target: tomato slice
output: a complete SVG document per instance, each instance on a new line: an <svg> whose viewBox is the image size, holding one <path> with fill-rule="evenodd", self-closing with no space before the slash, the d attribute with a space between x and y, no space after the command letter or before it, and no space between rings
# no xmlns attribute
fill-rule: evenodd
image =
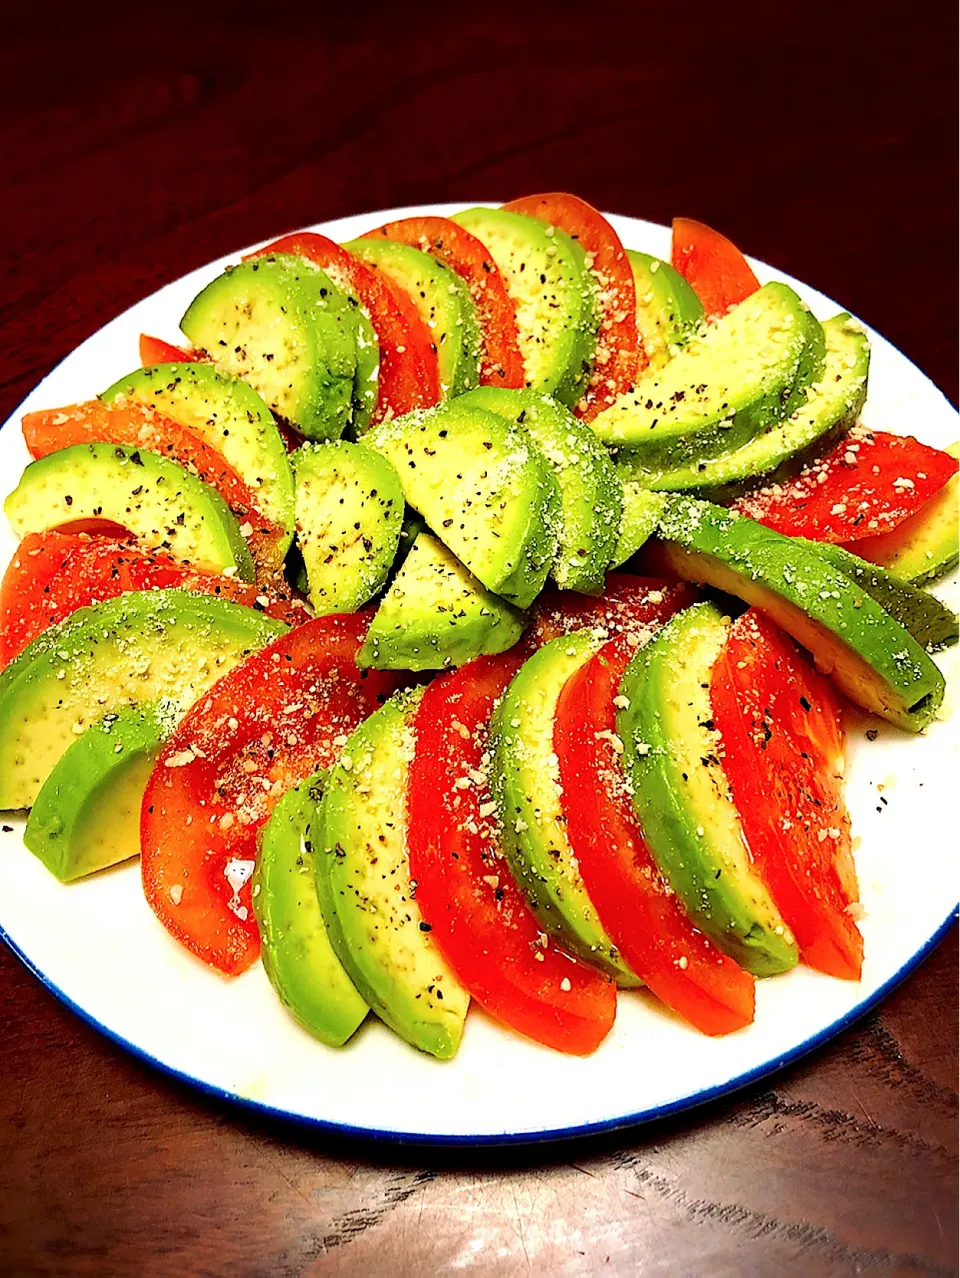
<svg viewBox="0 0 960 1278"><path fill-rule="evenodd" d="M112 598L129 591L179 587L200 593L216 595L264 612L295 627L309 618L302 604L271 589L264 589L236 579L200 571L161 554L144 552L129 543L57 532L30 533L19 545L0 584L0 667L4 666L41 633L79 608Z"/></svg>
<svg viewBox="0 0 960 1278"><path fill-rule="evenodd" d="M398 220L366 233L362 238L383 238L408 245L430 254L461 277L467 283L476 308L481 330L481 361L480 384L522 389L525 384L525 373L517 335L516 306L496 265L482 242L456 223L444 217L424 216Z"/></svg>
<svg viewBox="0 0 960 1278"><path fill-rule="evenodd" d="M843 736L839 707L829 683L773 623L752 609L736 621L710 679L713 720L722 738L724 767L754 862L789 927L794 930L804 963L836 977L857 980L862 972L863 942L854 918L857 887L851 848L850 821L842 794Z"/></svg>
<svg viewBox="0 0 960 1278"><path fill-rule="evenodd" d="M614 1024L617 988L607 977L567 956L542 930L503 859L485 781L464 787L462 782L483 774L489 720L496 702L520 666L523 656L515 652L480 658L428 685L416 717L416 745L409 779L408 800L410 872L417 885L417 901L441 951L467 989L491 1016L518 1032L559 1051L580 1055L593 1052Z"/></svg>
<svg viewBox="0 0 960 1278"><path fill-rule="evenodd" d="M542 593L531 610L531 623L522 643L531 652L560 635L584 628L599 628L609 632L610 638L622 633L634 633L644 637L648 628L660 626L673 615L695 601L697 597L696 589L688 583L622 573L608 573L603 593L595 597L564 591L549 591Z"/></svg>
<svg viewBox="0 0 960 1278"><path fill-rule="evenodd" d="M707 319L720 317L759 288L760 284L740 250L726 237L700 222L685 218L674 218L672 225L672 265L690 283L704 307Z"/></svg>
<svg viewBox="0 0 960 1278"><path fill-rule="evenodd" d="M574 411L588 422L633 386L638 371L646 365L646 356L636 326L636 290L628 258L616 232L600 212L578 197L564 193L550 193L526 197L504 204L505 209L537 218L561 229L578 242L592 260L590 268L598 286L601 317L595 367L585 394Z"/></svg>
<svg viewBox="0 0 960 1278"><path fill-rule="evenodd" d="M32 456L39 458L73 445L100 442L147 449L187 467L218 491L227 504L250 529L248 544L256 562L275 562L277 556L270 549L282 535L282 530L258 511L252 490L222 456L200 436L138 401L112 401L93 400L61 408L37 411L25 415L22 422L23 437Z"/></svg>
<svg viewBox="0 0 960 1278"><path fill-rule="evenodd" d="M772 486L740 499L733 507L779 532L827 542L846 543L889 531L909 517L942 488L958 470L958 460L913 438L857 427L821 459L804 469L794 480Z"/></svg>
<svg viewBox="0 0 960 1278"><path fill-rule="evenodd" d="M628 963L657 997L706 1035L723 1035L744 1027L754 1019L755 980L695 927L662 876L646 844L630 800L626 780L617 751L615 697L633 649L621 639L614 639L598 651L566 684L559 699L554 727L554 747L559 763L567 831L585 886L606 929Z"/></svg>
<svg viewBox="0 0 960 1278"><path fill-rule="evenodd" d="M202 361L205 353L191 348L183 348L156 337L140 334L139 349L141 364L145 368L164 363L176 363Z"/></svg>
<svg viewBox="0 0 960 1278"><path fill-rule="evenodd" d="M355 257L327 237L311 232L302 232L280 238L251 256L273 253L299 254L310 259L328 273L335 285L353 293L367 313L378 339L380 358L377 405L372 417L373 422L437 404L440 399L439 364L431 335L411 299L386 276Z"/></svg>
<svg viewBox="0 0 960 1278"><path fill-rule="evenodd" d="M373 613L319 617L286 634L230 671L190 710L160 754L145 791L141 816L141 868L145 897L164 926L194 954L224 974L234 975L248 968L259 956L260 942L251 906L250 881L256 858L256 834L283 793L318 770L332 765L349 733L388 697L396 685L395 675L359 670L354 662Z"/></svg>

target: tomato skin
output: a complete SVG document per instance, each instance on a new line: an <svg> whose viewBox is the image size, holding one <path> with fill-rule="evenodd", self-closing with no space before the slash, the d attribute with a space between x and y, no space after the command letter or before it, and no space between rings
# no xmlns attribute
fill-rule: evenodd
<svg viewBox="0 0 960 1278"><path fill-rule="evenodd" d="M79 608L110 599L128 591L180 587L199 593L216 595L250 607L262 608L267 614L295 627L309 618L301 603L242 581L204 572L162 554L143 552L130 543L52 531L30 534L21 542L0 583L0 668L7 664L38 635Z"/></svg>
<svg viewBox="0 0 960 1278"><path fill-rule="evenodd" d="M141 333L139 341L139 353L142 367L146 368L165 363L176 363L202 361L205 353L189 348L183 348L159 338Z"/></svg>
<svg viewBox="0 0 960 1278"><path fill-rule="evenodd" d="M850 824L842 793L843 735L839 706L829 683L772 622L751 608L736 621L711 677L711 703L715 725L721 736L723 764L754 863L797 941L804 963L838 978L860 979L864 943L849 908L858 898L852 855Z"/></svg>
<svg viewBox="0 0 960 1278"><path fill-rule="evenodd" d="M633 651L629 643L616 639L608 643L571 677L560 695L554 727L554 747L559 763L567 831L588 893L605 928L629 965L659 998L701 1032L713 1036L734 1032L754 1020L755 979L713 945L693 924L662 877L645 842L629 797L625 775L610 734L616 734L615 696Z"/></svg>
<svg viewBox="0 0 960 1278"><path fill-rule="evenodd" d="M656 577L643 577L625 573L609 573L601 596L584 596L571 591L547 591L541 594L531 610L531 624L522 641L527 650L532 651L562 634L589 627L597 627L609 631L611 637L623 632L643 631L649 626L662 624L673 615L695 601L697 590L688 583Z"/></svg>
<svg viewBox="0 0 960 1278"><path fill-rule="evenodd" d="M593 255L592 272L599 286L601 319L596 368L583 398L574 411L585 421L590 421L632 387L639 371L646 365L646 355L639 337L636 322L636 292L632 270L617 233L599 211L578 197L565 193L547 193L514 200L504 205L504 209L533 217L557 227L575 239L586 252Z"/></svg>
<svg viewBox="0 0 960 1278"><path fill-rule="evenodd" d="M225 873L230 861L256 862L256 834L283 793L322 768L332 766L340 750L337 743L388 698L398 683L394 675L359 670L354 662L372 617L372 612L317 618L286 634L230 671L190 710L162 751L145 790L141 818L141 872L146 899L163 925L195 955L224 974L235 975L249 967L259 955L260 943L251 905L250 882L230 885Z"/></svg>
<svg viewBox="0 0 960 1278"><path fill-rule="evenodd" d="M673 219L671 261L673 266L693 287L704 307L707 319L717 319L760 288L760 284L740 250L726 237L702 223L682 217Z"/></svg>
<svg viewBox="0 0 960 1278"><path fill-rule="evenodd" d="M456 223L444 217L423 216L398 220L366 233L362 238L383 238L410 246L431 254L466 281L477 310L482 340L480 384L512 388L524 388L525 372L518 342L515 304L508 292L499 271L482 242Z"/></svg>
<svg viewBox="0 0 960 1278"><path fill-rule="evenodd" d="M328 273L335 284L354 293L367 313L378 339L380 358L377 404L371 420L374 424L390 416L399 416L415 409L432 407L440 401L439 364L430 333L411 299L383 273L362 262L330 239L317 233L304 232L282 237L250 256L278 253L297 254L308 258Z"/></svg>
<svg viewBox="0 0 960 1278"><path fill-rule="evenodd" d="M616 987L606 976L575 961L546 937L504 861L492 817L481 816L481 806L488 797L485 786L457 787L458 780L481 766L488 723L496 702L524 660L515 651L492 657L482 657L433 681L425 691L416 719L416 744L408 788L408 836L411 876L417 883L417 901L439 948L471 995L496 1019L528 1037L559 1051L582 1056L594 1051L613 1025L616 1009Z"/></svg>
<svg viewBox="0 0 960 1278"><path fill-rule="evenodd" d="M733 508L780 532L832 543L848 543L891 530L915 513L957 473L958 461L949 454L919 442L916 438L856 427L819 461L810 465L795 479L740 498Z"/></svg>

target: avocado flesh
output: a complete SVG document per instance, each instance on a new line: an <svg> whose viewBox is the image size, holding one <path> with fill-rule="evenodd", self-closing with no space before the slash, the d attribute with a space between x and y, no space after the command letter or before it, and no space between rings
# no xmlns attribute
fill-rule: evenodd
<svg viewBox="0 0 960 1278"><path fill-rule="evenodd" d="M337 439L350 422L356 369L356 310L322 270L304 256L279 254L254 257L228 268L196 296L179 323L182 330L196 346L206 351L215 363L254 388L271 409L309 439Z"/></svg>
<svg viewBox="0 0 960 1278"><path fill-rule="evenodd" d="M799 470L810 455L811 449L823 449L843 436L856 422L866 400L870 353L869 343L860 325L845 312L822 324L826 350L822 376L807 389L807 398L786 421L776 424L737 448L684 465L663 470L637 469L628 453L624 453L623 467L649 488L667 490L702 490L702 496L721 502L734 499L764 475L767 483L778 482Z"/></svg>
<svg viewBox="0 0 960 1278"><path fill-rule="evenodd" d="M411 298L429 331L438 358L442 400L458 396L478 385L480 362L480 329L475 306L468 287L461 277L429 254L411 246L379 238L360 238L344 244L345 250L382 272Z"/></svg>
<svg viewBox="0 0 960 1278"><path fill-rule="evenodd" d="M491 790L499 812L503 847L508 863L541 925L565 948L614 978L621 986L632 987L642 983L627 966L603 928L584 885L565 829L558 763L553 744L553 729L558 699L567 680L589 660L602 643L591 630L581 630L551 641L526 661L509 686L493 716L491 727Z"/></svg>
<svg viewBox="0 0 960 1278"><path fill-rule="evenodd" d="M408 770L415 743L413 721L423 690L396 695L355 730L330 774L324 798L307 834L315 853L318 896L333 948L356 988L373 1012L408 1043L440 1059L452 1059L458 1047L470 998L443 959L419 910L409 875L405 804Z"/></svg>
<svg viewBox="0 0 960 1278"><path fill-rule="evenodd" d="M585 250L562 231L525 215L501 209L477 207L454 214L452 219L481 241L492 257L516 306L518 338L524 365L526 386L549 394L568 407L576 406L586 389L596 353L600 316L596 285L587 266Z"/></svg>
<svg viewBox="0 0 960 1278"><path fill-rule="evenodd" d="M109 712L167 701L170 712L179 718L222 674L287 630L285 624L223 599L173 589L130 593L77 611L33 640L0 674L0 810L29 808L61 757L83 731Z"/></svg>
<svg viewBox="0 0 960 1278"><path fill-rule="evenodd" d="M527 434L553 472L559 486L558 545L551 572L558 587L588 593L601 592L621 522L622 506L622 486L610 457L591 429L551 397L529 390L482 387L465 396L464 403L497 413L516 424Z"/></svg>
<svg viewBox="0 0 960 1278"><path fill-rule="evenodd" d="M71 882L140 854L140 812L143 793L162 745L175 727L176 718L162 702L152 706L124 707L93 724L67 748L38 793L24 831L24 843L61 882Z"/></svg>
<svg viewBox="0 0 960 1278"><path fill-rule="evenodd" d="M137 370L118 380L100 395L106 403L129 398L145 404L188 429L218 451L251 490L260 512L286 534L277 546L278 568L294 534L294 486L286 450L274 419L264 400L246 383L204 362L165 363Z"/></svg>
<svg viewBox="0 0 960 1278"><path fill-rule="evenodd" d="M660 369L693 337L704 320L704 309L692 286L669 263L644 252L627 249L627 255L635 286L637 327L649 369Z"/></svg>
<svg viewBox="0 0 960 1278"><path fill-rule="evenodd" d="M812 653L818 669L830 676L849 700L908 731L919 732L933 718L943 699L945 680L933 661L911 635L868 594L801 540L787 537L734 512L678 494L667 495L659 530L666 567L685 579L714 586L769 614L781 627Z"/></svg>
<svg viewBox="0 0 960 1278"><path fill-rule="evenodd" d="M960 495L960 477L954 475L941 490L928 500L918 511L889 532L859 540L854 545L859 556L886 569L890 573L917 586L934 581L956 568L960 554L958 499ZM960 456L960 444L955 443L943 450L955 457Z"/></svg>
<svg viewBox="0 0 960 1278"><path fill-rule="evenodd" d="M262 943L263 966L272 986L295 1020L317 1039L331 1046L342 1046L365 1019L368 1009L337 957L328 936L318 898L315 873L316 854L306 835L321 800L326 773L320 773L292 788L279 800L267 824L259 831L257 864L252 881L252 903Z"/></svg>
<svg viewBox="0 0 960 1278"><path fill-rule="evenodd" d="M767 889L752 868L743 832L721 761L719 735L712 727L710 673L726 642L728 621L712 604L696 604L673 618L648 644L636 651L618 689L629 705L617 711L617 731L622 743L632 799L648 848L697 927L746 970L757 976L771 976L794 967L798 961L797 945Z"/></svg>
<svg viewBox="0 0 960 1278"><path fill-rule="evenodd" d="M327 443L302 445L291 457L295 478L297 543L304 562L310 603L317 615L356 611L383 587L397 549L404 510L404 498L398 476L388 460L364 444L336 441Z"/></svg>
<svg viewBox="0 0 960 1278"><path fill-rule="evenodd" d="M735 449L789 416L805 401L807 388L821 376L824 363L824 338L822 328L790 287L770 282L704 330L662 367L642 374L635 386L590 422L593 429L606 443L626 450L619 459L633 478L642 479L644 471L656 471Z"/></svg>
<svg viewBox="0 0 960 1278"><path fill-rule="evenodd" d="M644 545L657 529L663 508L664 498L662 494L646 489L634 481L623 482L623 513L618 539L611 557L609 567L613 569L623 565Z"/></svg>
<svg viewBox="0 0 960 1278"><path fill-rule="evenodd" d="M357 659L358 666L384 670L435 670L462 665L480 655L500 653L512 647L522 635L525 619L515 608L485 589L441 543L427 533L420 533L375 615Z"/></svg>
<svg viewBox="0 0 960 1278"><path fill-rule="evenodd" d="M73 445L31 462L23 472L18 487L7 497L3 508L18 537L53 529L79 520L102 519L121 525L150 550L160 550L213 572L235 571L240 578L252 581L255 573L253 560L235 517L216 490L174 462L146 450L101 443Z"/></svg>
<svg viewBox="0 0 960 1278"><path fill-rule="evenodd" d="M379 392L380 349L375 330L366 312L352 294L346 293L348 299L355 307L356 370L354 380L350 428L354 437L361 436L368 427L377 404Z"/></svg>
<svg viewBox="0 0 960 1278"><path fill-rule="evenodd" d="M436 535L484 586L521 608L528 607L542 589L558 545L555 520L560 494L553 474L525 434L496 414L466 406L457 399L426 411L417 411L376 426L364 436L364 442L385 456L397 472L407 502L420 514Z"/></svg>

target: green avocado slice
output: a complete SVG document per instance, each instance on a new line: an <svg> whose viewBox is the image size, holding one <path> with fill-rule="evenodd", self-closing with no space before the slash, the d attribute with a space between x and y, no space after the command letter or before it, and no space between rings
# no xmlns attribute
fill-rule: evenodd
<svg viewBox="0 0 960 1278"><path fill-rule="evenodd" d="M626 670L619 691L628 704L617 711L617 731L623 747L632 800L647 843L662 872L687 909L693 922L736 962L756 976L768 976L790 969L798 962L797 945L767 889L752 867L746 843L720 757L718 735L711 725L710 674L726 640L728 620L713 604L696 604L673 618L648 644L638 649Z"/></svg>
<svg viewBox="0 0 960 1278"><path fill-rule="evenodd" d="M318 896L332 946L357 990L375 1014L409 1044L440 1059L451 1059L457 1052L470 999L439 952L417 904L410 877L407 849L405 800L407 776L415 742L413 722L422 689L396 695L353 732L329 776L324 797L307 837L315 852Z"/></svg>
<svg viewBox="0 0 960 1278"><path fill-rule="evenodd" d="M262 956L265 972L282 1003L306 1030L331 1047L345 1044L366 1017L368 1008L337 958L328 936L317 894L314 848L306 836L322 797L327 772L321 772L292 788L279 800L267 824L259 831L257 863L252 882L252 903L262 943Z"/></svg>
<svg viewBox="0 0 960 1278"><path fill-rule="evenodd" d="M627 249L627 256L635 284L637 328L650 369L661 369L697 332L704 319L704 308L691 285L670 263L646 253Z"/></svg>
<svg viewBox="0 0 960 1278"><path fill-rule="evenodd" d="M624 564L647 542L656 530L663 510L664 496L658 492L650 491L634 481L628 480L623 483L623 511L619 535L609 565L612 570Z"/></svg>

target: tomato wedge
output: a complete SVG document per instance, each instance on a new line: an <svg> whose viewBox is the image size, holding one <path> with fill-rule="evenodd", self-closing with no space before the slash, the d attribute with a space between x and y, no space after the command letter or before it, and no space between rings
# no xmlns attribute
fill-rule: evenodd
<svg viewBox="0 0 960 1278"><path fill-rule="evenodd" d="M733 508L780 532L833 543L846 543L889 531L914 514L958 472L958 460L913 438L857 427L821 459L804 469L794 480L769 487L740 499Z"/></svg>
<svg viewBox="0 0 960 1278"><path fill-rule="evenodd" d="M735 623L711 676L711 702L715 725L722 738L724 766L753 860L790 929L794 930L804 963L831 975L854 980L860 979L864 945L855 921L857 888L851 848L850 822L842 794L843 734L839 708L829 683L773 623L752 609Z"/></svg>
<svg viewBox="0 0 960 1278"><path fill-rule="evenodd" d="M204 352L188 348L182 348L157 337L141 334L139 341L139 353L142 367L148 368L158 364L200 361L204 359Z"/></svg>
<svg viewBox="0 0 960 1278"><path fill-rule="evenodd" d="M224 974L235 975L250 966L259 955L260 941L251 906L250 881L256 858L256 833L283 793L318 770L333 764L347 735L388 697L397 684L394 675L358 670L355 661L372 613L319 617L286 634L230 671L190 710L160 754L145 791L141 816L141 867L145 897L164 926L194 954Z"/></svg>
<svg viewBox="0 0 960 1278"><path fill-rule="evenodd" d="M482 242L456 223L444 217L423 216L397 220L367 233L361 238L383 238L408 245L430 254L466 281L475 305L481 329L481 361L480 384L522 389L525 384L524 367L518 341L515 304L496 265Z"/></svg>
<svg viewBox="0 0 960 1278"><path fill-rule="evenodd" d="M545 221L570 235L587 253L591 271L598 285L601 316L595 367L585 394L575 410L578 416L589 422L632 386L639 370L646 365L646 356L636 326L636 290L628 258L617 234L600 212L578 197L564 193L549 193L526 197L504 204L505 209Z"/></svg>
<svg viewBox="0 0 960 1278"><path fill-rule="evenodd" d="M434 681L425 691L416 719L416 745L408 784L408 835L411 876L417 883L417 902L442 953L471 994L493 1018L536 1041L563 1052L584 1055L594 1051L614 1023L617 987L607 977L569 957L543 932L502 857L486 783L462 785L462 780L481 775L489 721L496 702L522 663L522 656L514 652L479 659Z"/></svg>
<svg viewBox="0 0 960 1278"><path fill-rule="evenodd" d="M620 638L606 644L568 681L560 696L554 727L554 747L559 763L567 831L588 893L606 929L628 963L657 997L706 1035L723 1035L744 1027L754 1019L755 980L696 929L659 872L636 819L617 749L615 698L633 649Z"/></svg>
<svg viewBox="0 0 960 1278"><path fill-rule="evenodd" d="M673 615L695 601L697 597L696 589L688 583L622 573L609 573L603 593L595 598L568 591L549 591L542 593L531 610L531 623L522 642L527 650L532 651L562 634L585 628L599 628L609 632L610 637L623 633L643 633L648 627L661 625Z"/></svg>
<svg viewBox="0 0 960 1278"><path fill-rule="evenodd" d="M439 365L430 333L411 299L381 272L360 261L327 237L311 232L302 232L280 238L251 256L273 253L299 254L310 259L328 273L335 285L353 293L367 313L378 339L380 358L377 405L372 417L373 422L437 404L440 398Z"/></svg>
<svg viewBox="0 0 960 1278"><path fill-rule="evenodd" d="M180 587L198 593L213 594L262 611L295 627L309 618L302 604L283 595L232 578L203 572L161 554L144 552L129 543L55 532L31 533L19 545L0 584L0 667L5 665L42 632L81 607L113 598L128 591Z"/></svg>
<svg viewBox="0 0 960 1278"><path fill-rule="evenodd" d="M720 317L759 288L759 282L740 250L726 237L700 222L682 217L672 220L672 265L693 287L704 307L707 319Z"/></svg>
<svg viewBox="0 0 960 1278"><path fill-rule="evenodd" d="M275 562L277 556L270 549L282 535L282 530L259 512L251 489L219 453L197 434L139 402L122 400L106 403L98 399L62 408L27 413L22 420L23 437L32 456L38 458L74 445L101 442L146 449L184 465L217 490L227 504L250 529L248 544L256 562Z"/></svg>

